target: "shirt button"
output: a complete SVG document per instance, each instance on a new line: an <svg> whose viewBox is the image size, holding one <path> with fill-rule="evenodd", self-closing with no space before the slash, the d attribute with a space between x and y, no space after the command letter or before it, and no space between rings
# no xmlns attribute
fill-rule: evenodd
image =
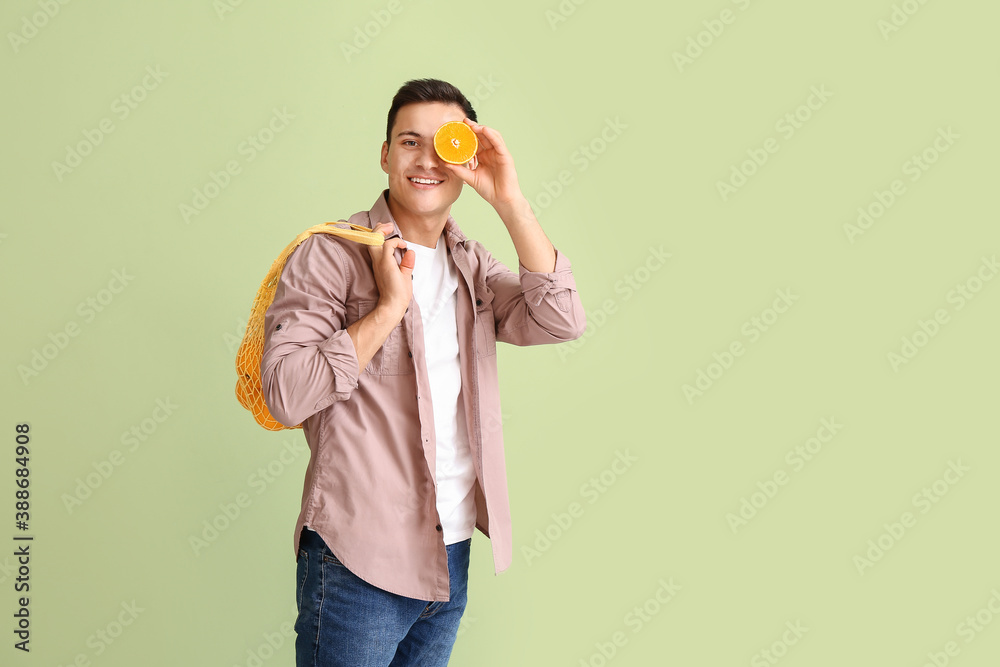
<svg viewBox="0 0 1000 667"><path fill-rule="evenodd" d="M408 357L411 357L412 359L412 352L410 351L408 351Z"/></svg>
<svg viewBox="0 0 1000 667"><path fill-rule="evenodd" d="M439 523L437 526L436 524L436 530L440 532L442 532L442 527Z"/></svg>
<svg viewBox="0 0 1000 667"><path fill-rule="evenodd" d="M482 305L482 300L478 298L476 300L476 304L477 306Z"/></svg>

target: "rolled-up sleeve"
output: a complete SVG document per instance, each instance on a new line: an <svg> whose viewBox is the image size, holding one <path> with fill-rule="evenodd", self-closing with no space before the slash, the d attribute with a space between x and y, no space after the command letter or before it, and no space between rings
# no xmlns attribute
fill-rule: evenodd
<svg viewBox="0 0 1000 667"><path fill-rule="evenodd" d="M277 284L274 300L265 315L265 335L261 367L261 378L265 402L273 417L286 426L294 426L338 400L347 400L358 385L359 369L356 349L346 330L346 298L350 285L350 269L346 257L334 238L324 234L316 234L306 239L288 258Z"/></svg>
<svg viewBox="0 0 1000 667"><path fill-rule="evenodd" d="M583 333L586 323L585 313L578 294L569 258L555 248L555 268L550 272L537 272L529 270L518 260L519 271L516 275L490 254L486 285L494 293L493 310L496 323L497 340L521 346L565 342L579 338Z"/></svg>

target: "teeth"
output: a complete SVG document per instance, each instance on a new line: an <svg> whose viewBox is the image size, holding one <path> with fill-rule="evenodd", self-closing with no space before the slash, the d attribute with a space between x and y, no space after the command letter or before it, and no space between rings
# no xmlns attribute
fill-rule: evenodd
<svg viewBox="0 0 1000 667"><path fill-rule="evenodd" d="M424 184L437 184L441 182L436 180L425 179L413 177L409 179L413 182Z"/></svg>

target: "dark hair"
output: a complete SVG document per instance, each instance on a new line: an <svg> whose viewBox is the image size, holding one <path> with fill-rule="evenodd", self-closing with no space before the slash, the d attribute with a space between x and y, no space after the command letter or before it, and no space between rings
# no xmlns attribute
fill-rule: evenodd
<svg viewBox="0 0 1000 667"><path fill-rule="evenodd" d="M392 101L387 120L386 141L391 143L391 132L399 109L405 105L424 102L439 102L459 105L470 120L477 121L476 113L469 101L458 88L447 82L436 79L414 79L407 82L399 88Z"/></svg>

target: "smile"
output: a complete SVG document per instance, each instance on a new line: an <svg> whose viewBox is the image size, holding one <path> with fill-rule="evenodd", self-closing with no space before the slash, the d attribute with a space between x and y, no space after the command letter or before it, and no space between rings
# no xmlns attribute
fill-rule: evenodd
<svg viewBox="0 0 1000 667"><path fill-rule="evenodd" d="M427 185L431 186L439 184L444 181L438 180L430 179L415 177L410 177L407 179L414 183L423 185Z"/></svg>

